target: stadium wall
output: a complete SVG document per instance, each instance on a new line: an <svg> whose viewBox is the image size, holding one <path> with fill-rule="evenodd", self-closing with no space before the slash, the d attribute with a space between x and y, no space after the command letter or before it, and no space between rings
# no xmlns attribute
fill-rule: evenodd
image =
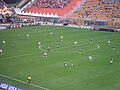
<svg viewBox="0 0 120 90"><path fill-rule="evenodd" d="M75 24L81 26L79 25L92 26L98 26L106 28L111 28L112 27L116 28L120 28L120 21L108 20L103 20L89 19L85 19L83 18L79 19L75 19L69 18L68 20L68 24Z"/></svg>

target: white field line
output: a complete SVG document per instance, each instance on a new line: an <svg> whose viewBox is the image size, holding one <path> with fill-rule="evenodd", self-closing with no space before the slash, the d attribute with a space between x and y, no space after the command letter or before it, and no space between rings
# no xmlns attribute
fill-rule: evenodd
<svg viewBox="0 0 120 90"><path fill-rule="evenodd" d="M0 60L4 60L14 58L25 56L36 54L40 53L44 51L47 51L43 49L39 49L43 51L31 53L20 55L15 56L11 57L9 57L1 59ZM16 81L26 84L29 84L27 82L17 79L11 77L1 74L0 75L0 76L10 79ZM50 90L50 89L36 85L31 83L30 85L40 89L46 90ZM97 46L98 47L91 50L86 50L88 51L92 51L97 49L100 48L100 45L96 44ZM110 40L116 39L120 38L120 37L115 38L109 39ZM101 40L97 42L100 42L108 40L107 39L105 40ZM72 47L70 46L66 46L68 47L64 47L61 49L65 48ZM84 44L80 44L83 45L88 44L90 43L86 43ZM55 50L57 49L53 49L51 50Z"/></svg>
<svg viewBox="0 0 120 90"><path fill-rule="evenodd" d="M39 52L35 52L26 54L18 55L10 57L8 57L0 59L1 60L5 60L19 57L27 56L40 53L45 51L47 51L41 48L40 50L43 50ZM104 39L106 40L94 41L97 42L101 42L106 41L109 39ZM67 46L65 47L61 47L60 49L68 48L69 47L73 47L71 46ZM120 38L120 37L116 37L114 38L108 40L111 40L112 40ZM91 43L89 41L88 43L80 44L78 45L83 45ZM57 49L58 48L54 49L50 49L52 50L53 50L53 51ZM46 45L49 43L45 44ZM55 51L58 52L60 51ZM90 51L89 49L88 51Z"/></svg>
<svg viewBox="0 0 120 90"><path fill-rule="evenodd" d="M92 51L96 50L100 48L100 45L96 44L97 47L92 49L83 51L83 52ZM77 52L63 52L59 51L55 51L53 52L65 53L79 53ZM63 47L66 48L71 47L73 46L69 46L67 47ZM55 48L54 50L56 50ZM62 47L62 49L63 49L63 48Z"/></svg>
<svg viewBox="0 0 120 90"><path fill-rule="evenodd" d="M26 56L37 54L42 52L47 51L41 48L39 49L43 51L29 53L25 54L24 54L13 56L0 59L1 60L5 60L15 58ZM69 47L73 47L71 46L67 46L65 47L61 47L61 49L68 48ZM85 43L83 44L79 44L82 45L88 44L90 43ZM50 50L56 50L57 48L53 49ZM43 45L42 46L43 48Z"/></svg>
<svg viewBox="0 0 120 90"><path fill-rule="evenodd" d="M90 50L85 50L88 51L92 51L96 50L100 48L100 46L101 45L97 44L96 43L97 47Z"/></svg>
<svg viewBox="0 0 120 90"><path fill-rule="evenodd" d="M14 58L26 56L36 54L43 52L44 51L40 51L40 52L29 53L20 55L12 56L13 57L8 57L1 59L0 60L5 60Z"/></svg>
<svg viewBox="0 0 120 90"><path fill-rule="evenodd" d="M47 51L41 48L39 49L42 50L42 51L30 53L19 55L14 56L10 57L8 57L1 59L0 60L7 60L8 59L20 57L32 55L40 53L44 51Z"/></svg>
<svg viewBox="0 0 120 90"><path fill-rule="evenodd" d="M29 84L27 82L15 78L7 76L6 75L0 74L0 76L5 77L5 78L11 79L11 80L17 81L17 82L20 82L24 84ZM46 87L39 86L35 84L32 84L32 83L30 85L40 89L43 89L43 90L50 90L51 89L45 88ZM26 56L26 55L32 55L32 54L36 54L41 52L29 53L29 54L19 55L15 57L14 58L16 58L16 57ZM100 45L96 44L97 45L97 48L95 48L91 50L87 50L88 51L96 50L96 49L100 48ZM13 58L14 57L4 58L5 59ZM67 48L71 46L68 46L63 48ZM42 48L41 50L45 51ZM55 49L54 49L55 50ZM42 52L42 51L41 51Z"/></svg>
<svg viewBox="0 0 120 90"><path fill-rule="evenodd" d="M0 75L1 76L15 81L20 82L24 84L29 84L26 82L21 80L11 77L1 74ZM37 88L45 90L50 90L50 89L40 86L39 86L35 84L33 84L31 83L30 85Z"/></svg>

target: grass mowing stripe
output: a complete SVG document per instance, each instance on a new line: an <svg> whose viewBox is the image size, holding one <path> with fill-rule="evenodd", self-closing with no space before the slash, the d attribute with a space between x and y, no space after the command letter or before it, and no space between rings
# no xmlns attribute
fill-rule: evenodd
<svg viewBox="0 0 120 90"><path fill-rule="evenodd" d="M88 51L92 51L96 50L100 48L100 45L98 44L96 44L97 47L90 50L85 50Z"/></svg>
<svg viewBox="0 0 120 90"><path fill-rule="evenodd" d="M1 59L0 60L5 60L15 58L25 56L36 54L43 52L41 51L42 52L37 52L24 54L11 57L9 57Z"/></svg>
<svg viewBox="0 0 120 90"><path fill-rule="evenodd" d="M58 28L53 28L45 27L45 29L40 27L36 28L31 28L27 29L29 28L24 28L20 31L11 32L11 34L9 33L0 33L1 38L0 40L2 43L2 38L8 42L8 46L5 48L0 42L0 46L4 49L3 50L5 49L5 57L4 55L0 57L0 59L26 54L38 52L42 52L25 56L22 56L5 60L0 62L0 66L1 68L0 73L23 81L27 82L25 79L28 74L31 74L33 78L34 82L31 82L40 86L51 88L49 89L53 90L95 90L100 89L98 90L115 89L114 87L119 88L118 76L116 76L117 74L112 78L113 75L107 75L107 72L108 73L115 70L119 68L119 63L117 63L119 60L119 50L116 50L116 52L112 52L112 45L115 45L115 49L119 48L119 43L120 39L119 32L117 35L116 33L98 32L83 30L74 30L70 28L69 27L70 31L65 31L68 29ZM14 85L25 88L29 88L32 90L40 89L33 86L9 79L1 76L1 81L5 81L6 83ZM96 61L92 63L89 63L88 59L88 55L94 55ZM57 42L60 42L60 37L62 34L65 38L63 43L60 43L60 49L57 48ZM50 52L48 52L48 58L41 58L45 51L46 53L48 45L50 48ZM15 49L10 48L9 44L12 45L12 44L13 39L16 43L16 47L18 43L18 47L14 48ZM70 66L66 69L64 71L64 67L63 64L64 60L66 60ZM112 55L116 62L111 65L109 65L109 60ZM40 49L42 50L38 50L37 43L39 40L44 46ZM31 38L28 40L26 40L26 36L25 38L27 31L29 35L30 33ZM84 51L86 52L81 55L79 53L79 51L80 47ZM43 30L46 32L42 33L36 33L35 29L36 30ZM109 40L111 41L111 45L109 47L107 43L108 39ZM53 38L49 37L51 30L53 33ZM75 41L77 41L78 42L77 47L73 46ZM16 38L16 34L22 35L18 38ZM99 47L97 44L101 47L93 52L94 49ZM93 40L93 44L88 43L92 40ZM74 66L72 67L71 63L72 64L73 62ZM56 51L62 51L57 53L56 52ZM79 45L84 44L86 44L82 46ZM77 54L73 53L74 52L77 52ZM67 53L72 52L72 54ZM104 79L109 79L107 81ZM106 87L110 87L111 88L106 88ZM35 33L33 31L34 29ZM57 31L54 30L56 29ZM33 32L34 34L31 33ZM13 76L16 75L15 77ZM98 76L100 75L101 77Z"/></svg>
<svg viewBox="0 0 120 90"><path fill-rule="evenodd" d="M42 49L40 49L43 51L39 52L29 53L28 54L18 55L13 57L9 57L1 59L0 60L5 60L9 59L14 58L25 56L36 54L40 53L47 50ZM104 40L97 41L95 42L100 42L107 41L108 39L104 39ZM111 39L109 39L109 40L112 40L120 38L120 37L115 37ZM89 44L91 42L82 44L81 45ZM67 47L63 47L63 48L67 48L72 46L65 46ZM98 46L97 48L98 50L99 45L96 46ZM57 49L52 49L55 50ZM47 42L47 44L48 44L48 43ZM45 43L45 45L46 45L46 44ZM91 51L91 50L90 49L90 51Z"/></svg>
<svg viewBox="0 0 120 90"><path fill-rule="evenodd" d="M100 45L96 44L94 44L98 47L92 49L83 51L83 52L92 51L96 50L100 48ZM67 52L55 51L53 51L57 49L52 49L52 51L62 53L79 53L76 51L77 52L72 51L74 52ZM73 47L71 46L66 46L68 47L64 47L61 49L66 48ZM78 44L77 46L79 46ZM83 45L83 44L82 43L82 45ZM74 46L74 45L73 44L73 46ZM59 48L59 50L60 50L60 49Z"/></svg>
<svg viewBox="0 0 120 90"><path fill-rule="evenodd" d="M40 50L42 50L42 51L30 53L19 55L11 57L9 57L1 59L0 60L5 60L19 57L27 56L40 53L45 51L47 51L41 48ZM100 46L97 44L96 43L97 46L98 47L91 50L86 50L88 51L92 51L98 49ZM63 49L68 48L74 46L73 44L72 46L68 46L60 48ZM85 43L83 44L79 44L82 45L88 44L90 43ZM55 49L51 49L52 51L56 50L56 47ZM70 53L68 52L62 52L65 53ZM78 53L76 52L70 52L73 53ZM61 52L59 51L54 51L57 52ZM43 44L42 47L44 46ZM77 46L79 46L78 44Z"/></svg>
<svg viewBox="0 0 120 90"><path fill-rule="evenodd" d="M26 84L29 84L27 82L14 78L1 74L0 75L0 76L10 79L16 81ZM50 90L50 89L40 86L39 86L35 84L30 83L32 84L29 85L36 87L40 89L46 90Z"/></svg>

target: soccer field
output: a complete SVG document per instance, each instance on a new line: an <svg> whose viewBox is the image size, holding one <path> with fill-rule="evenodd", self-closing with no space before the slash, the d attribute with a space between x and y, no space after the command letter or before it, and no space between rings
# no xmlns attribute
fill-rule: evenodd
<svg viewBox="0 0 120 90"><path fill-rule="evenodd" d="M13 29L9 29L1 31L0 32L0 47L3 51L3 55L0 56L0 82L3 82L17 87L26 90L120 90L120 33L116 32L110 32L96 31L85 29L75 28L69 27L47 26L34 26L32 27L26 27ZM27 85L27 78L28 74L32 76L31 85ZM38 41L42 44L40 50L38 47ZM88 56L92 56L92 61L89 60ZM45 52L47 53L47 57L43 57L43 56ZM65 67L63 62L67 62L67 66ZM111 65L110 60L112 58L113 58L113 62ZM78 53L80 49L82 49L82 53ZM115 51L113 51L113 44L115 47ZM51 31L53 33L51 38L50 35ZM27 38L26 34L29 34L29 38ZM61 36L63 36L63 41L61 41ZM3 45L2 41L5 41L5 45ZM75 46L74 42L76 41L78 42ZM110 41L110 45L108 45L108 41ZM59 42L59 49L57 46ZM50 50L48 51L48 47L50 47ZM15 46L12 46L14 42Z"/></svg>

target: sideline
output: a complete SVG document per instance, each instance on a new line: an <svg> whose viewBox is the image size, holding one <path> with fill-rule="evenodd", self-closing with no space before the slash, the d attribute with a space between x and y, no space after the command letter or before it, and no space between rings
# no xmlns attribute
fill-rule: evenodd
<svg viewBox="0 0 120 90"><path fill-rule="evenodd" d="M11 77L1 74L0 75L1 76L9 79L20 82L24 84L29 84L26 82L21 80ZM40 86L39 86L35 84L33 84L31 83L30 85L40 89L46 90L50 90L50 89Z"/></svg>

